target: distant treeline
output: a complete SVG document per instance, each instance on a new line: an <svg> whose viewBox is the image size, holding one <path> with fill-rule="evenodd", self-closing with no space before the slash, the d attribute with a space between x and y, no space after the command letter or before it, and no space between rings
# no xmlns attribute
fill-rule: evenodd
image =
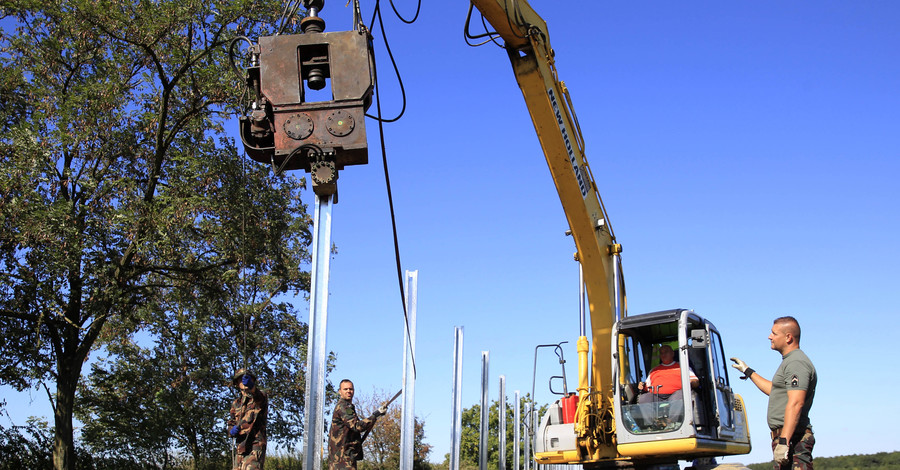
<svg viewBox="0 0 900 470"><path fill-rule="evenodd" d="M839 469L844 470L869 469L900 470L900 452L881 452L881 453L862 455L851 455L831 457L814 457L814 466L816 470L835 470ZM751 464L747 466L752 470L772 470L772 462Z"/></svg>

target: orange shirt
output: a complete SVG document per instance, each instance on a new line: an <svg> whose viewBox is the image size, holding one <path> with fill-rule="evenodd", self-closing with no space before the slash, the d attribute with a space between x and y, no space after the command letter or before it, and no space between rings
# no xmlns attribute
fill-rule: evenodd
<svg viewBox="0 0 900 470"><path fill-rule="evenodd" d="M676 361L669 364L662 364L652 369L647 380L647 385L651 386L651 392L669 395L682 388L681 384L680 365ZM694 372L690 370L690 379L696 379ZM656 388L657 386L662 386L657 392Z"/></svg>

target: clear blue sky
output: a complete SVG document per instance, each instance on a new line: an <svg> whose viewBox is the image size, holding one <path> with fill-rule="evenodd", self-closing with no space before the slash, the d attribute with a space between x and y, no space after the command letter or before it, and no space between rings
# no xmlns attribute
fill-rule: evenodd
<svg viewBox="0 0 900 470"><path fill-rule="evenodd" d="M900 144L900 4L892 1L626 2L532 0L531 4L547 21L561 79L569 86L586 142L588 158L623 251L630 314L680 307L690 308L711 319L723 334L727 355L740 357L765 376L771 376L781 359L766 339L774 317L793 314L804 328L801 345L818 367L819 384L812 414L818 457L900 450L881 424L900 421L898 408L877 404L900 386L892 368L900 256L898 247ZM491 351L491 397L496 398L499 374L507 377L507 394L531 391L534 345L567 341L569 385L575 387L575 342L578 332L577 268L565 218L505 52L493 45L469 48L462 38L466 1L425 1L418 22L408 26L385 14L388 37L409 97L405 116L385 131L404 270L419 270L416 415L424 419L434 462L449 452L453 326L465 327L463 405L469 407L479 401L481 351ZM334 208L333 239L340 252L333 258L327 345L339 358L331 379L352 378L360 395L398 390L402 383L403 324L376 123L368 119L370 165L346 168L339 178L340 202ZM769 460L765 396L734 373L730 379L747 404L754 449L750 455L728 458L728 462L756 463ZM392 117L400 106L388 59L380 48L378 59L385 114ZM348 28L350 9L332 0L322 13L330 32ZM408 17L414 12L414 1L400 1L397 7ZM552 369L539 370L538 390L544 390ZM367 23L373 2L362 2ZM375 43L385 44L380 28Z"/></svg>
<svg viewBox="0 0 900 470"><path fill-rule="evenodd" d="M873 388L895 390L900 384L886 369L893 354L900 252L897 248L900 152L900 4L893 2L587 2L536 0L530 3L547 20L561 78L569 87L585 137L588 156L623 252L630 313L639 313L677 307L691 308L713 320L725 337L726 354L740 357L769 377L781 360L766 340L774 317L794 314L803 326L802 345L818 367L820 378L812 419L817 435L817 457L899 450L895 440L874 423L900 420L898 409L877 406ZM530 391L534 345L568 340L569 376L576 376L574 342L578 333L576 266L564 216L505 52L491 45L470 49L461 39L466 2L425 2L418 22L410 26L388 20L388 37L407 88L408 108L401 122L387 126L386 136L404 269L419 269L417 415L423 417L436 462L449 452L453 326L465 326L464 407L479 401L481 350L491 351L491 397L497 397L499 374L507 376L507 393ZM369 120L370 166L345 169L339 183L340 201L334 210L334 240L340 250L332 265L328 342L339 358L333 378L352 377L359 391L399 389L402 381L402 318L397 292L386 199L374 122ZM747 401L754 452L726 461L752 463L769 460L765 395L733 374L734 389ZM327 21L345 14L334 1L322 12ZM385 55L378 56L382 84L390 79ZM403 14L412 15L414 3L398 2ZM389 116L396 105L385 96L383 106ZM544 389L549 371L545 370L537 388Z"/></svg>

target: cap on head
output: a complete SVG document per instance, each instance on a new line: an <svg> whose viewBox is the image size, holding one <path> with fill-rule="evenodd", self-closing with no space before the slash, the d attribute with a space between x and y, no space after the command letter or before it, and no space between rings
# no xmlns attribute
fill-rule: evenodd
<svg viewBox="0 0 900 470"><path fill-rule="evenodd" d="M251 372L247 369L243 368L239 368L234 374L232 378L232 385L236 387L245 375L250 376L255 383L256 376Z"/></svg>

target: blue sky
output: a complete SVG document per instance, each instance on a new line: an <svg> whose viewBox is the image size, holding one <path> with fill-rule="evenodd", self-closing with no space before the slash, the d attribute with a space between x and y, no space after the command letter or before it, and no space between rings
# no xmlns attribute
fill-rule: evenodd
<svg viewBox="0 0 900 470"><path fill-rule="evenodd" d="M900 421L897 407L878 406L878 397L900 387L900 380L887 371L893 358L900 252L895 241L900 225L900 191L895 181L900 169L900 4L888 1L630 2L535 0L530 3L548 22L560 77L569 87L586 142L587 156L623 252L629 311L633 314L679 307L692 309L712 320L723 334L727 356L738 356L769 378L781 359L766 340L773 318L793 314L803 326L802 346L817 366L820 382L811 416L817 439L815 457L900 450L880 424ZM465 328L463 406L479 402L481 351L490 350L491 398L498 395L498 375L505 375L507 394L531 391L534 345L565 341L571 387L575 387L575 342L578 332L577 269L564 215L505 52L496 46L467 47L462 38L466 1L424 2L418 22L408 26L385 14L388 38L409 97L405 116L385 129L403 269L419 270L416 414L424 420L434 462L449 451L453 328ZM332 379L352 378L359 395L398 390L402 383L403 323L376 122L367 120L370 165L345 168L339 179L340 200L333 212L333 239L339 250L332 262L327 347L339 357ZM754 449L750 455L728 458L727 462L755 463L769 460L765 396L734 373L730 379L747 404ZM375 31L384 113L392 117L401 106L380 30ZM350 12L341 2L329 2L322 13L330 32L348 28ZM537 399L547 401L546 377L559 371L546 362L539 371ZM410 17L416 4L405 0L396 6ZM371 2L362 2L364 17L371 17ZM34 410L47 400L36 390Z"/></svg>
<svg viewBox="0 0 900 470"><path fill-rule="evenodd" d="M781 360L766 340L774 317L793 314L803 325L802 346L816 363L820 378L812 419L817 435L817 457L899 450L894 439L873 423L873 412L891 423L900 418L897 409L873 406L870 384L889 391L900 385L885 369L892 354L900 251L895 242L900 223L896 177L900 172L900 5L889 2L584 2L537 0L530 3L547 21L561 79L569 86L585 138L588 157L623 252L630 313L640 313L677 307L691 308L712 320L724 335L726 354L740 357L769 378ZM388 40L399 63L409 101L405 117L385 130L404 269L419 270L417 415L423 418L436 462L449 450L453 326L465 326L463 406L479 401L481 351L490 350L491 398L498 395L498 375L506 375L507 393L531 391L534 345L566 341L571 387L576 373L574 343L578 333L577 269L564 215L505 53L495 46L467 47L461 38L466 2L425 2L418 22L409 26L387 21ZM374 121L369 121L370 165L345 169L339 182L340 202L334 208L333 237L340 250L332 265L328 347L339 355L334 378L352 377L359 392L398 389L402 382L402 315L398 299L386 198ZM751 463L769 460L765 395L733 374L734 389L747 401L754 452L725 461ZM537 383L541 391L556 369L543 369ZM322 14L328 20L344 13L333 3ZM381 54L379 73L386 90L387 60ZM386 114L399 107L384 96ZM397 6L411 17L412 1Z"/></svg>

